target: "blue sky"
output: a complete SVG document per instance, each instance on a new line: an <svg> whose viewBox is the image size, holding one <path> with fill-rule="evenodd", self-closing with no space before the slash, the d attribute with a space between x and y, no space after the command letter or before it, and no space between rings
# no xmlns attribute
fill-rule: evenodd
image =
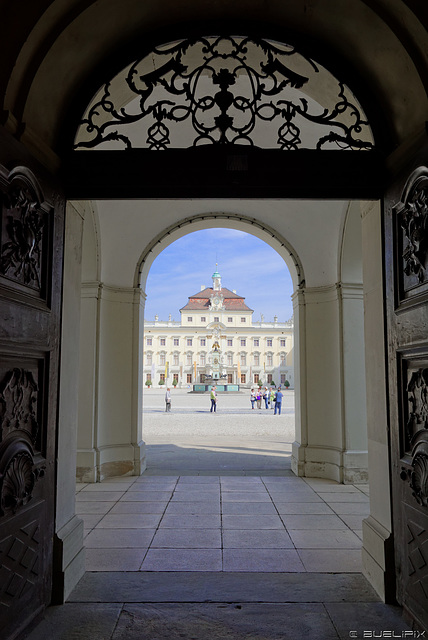
<svg viewBox="0 0 428 640"><path fill-rule="evenodd" d="M200 291L201 285L212 286L212 275L217 261L223 286L245 297L247 305L254 310L253 321L259 320L263 312L265 321L271 321L276 314L281 322L287 320L292 316L291 296L292 292L292 282L288 269L283 260L274 249L261 240L249 234L236 230L219 228L193 232L169 245L154 261L149 273L146 288L147 297L145 311L145 320L153 320L156 313L160 320L167 320L170 313L175 321L180 319L179 309L187 303L188 297Z"/></svg>

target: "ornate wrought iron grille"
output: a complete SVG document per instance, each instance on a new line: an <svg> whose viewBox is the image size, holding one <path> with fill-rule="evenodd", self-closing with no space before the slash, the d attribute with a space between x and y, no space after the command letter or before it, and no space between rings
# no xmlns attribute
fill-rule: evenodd
<svg viewBox="0 0 428 640"><path fill-rule="evenodd" d="M256 38L219 36L184 40L158 47L149 55L133 63L100 90L88 109L77 133L75 148L121 148L144 147L157 150L206 144L244 144L267 148L278 147L285 150L308 148L372 149L373 145L370 127L355 99L345 85L337 80L325 69L290 46Z"/></svg>

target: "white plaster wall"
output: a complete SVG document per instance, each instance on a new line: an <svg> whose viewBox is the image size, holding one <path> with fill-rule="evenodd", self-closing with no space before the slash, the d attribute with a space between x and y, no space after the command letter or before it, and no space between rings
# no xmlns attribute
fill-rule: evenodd
<svg viewBox="0 0 428 640"><path fill-rule="evenodd" d="M368 445L368 463L371 489L370 496L370 516L363 521L363 565L365 574L382 598L388 590L388 572L394 567L393 556L389 462L387 407L385 381L386 377L385 362L382 264L382 248L381 243L382 233L381 212L379 203L367 203L362 206L363 224L363 245L365 334L367 401Z"/></svg>

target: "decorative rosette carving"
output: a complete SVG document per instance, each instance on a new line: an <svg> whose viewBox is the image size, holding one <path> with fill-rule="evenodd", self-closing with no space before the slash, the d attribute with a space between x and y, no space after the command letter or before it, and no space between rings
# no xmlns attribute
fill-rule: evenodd
<svg viewBox="0 0 428 640"><path fill-rule="evenodd" d="M428 506L428 456L423 453L417 453L414 457L412 463L411 481L410 486L413 492L412 494L420 505L426 507Z"/></svg>
<svg viewBox="0 0 428 640"><path fill-rule="evenodd" d="M1 496L1 509L5 515L16 513L17 509L25 505L31 500L36 478L33 468L33 462L32 457L28 452L22 451L15 456L10 462L5 471L3 478Z"/></svg>

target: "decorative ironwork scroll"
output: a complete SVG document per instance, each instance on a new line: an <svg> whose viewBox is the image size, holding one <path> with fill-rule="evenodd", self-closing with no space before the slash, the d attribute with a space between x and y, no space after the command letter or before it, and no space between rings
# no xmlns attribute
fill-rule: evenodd
<svg viewBox="0 0 428 640"><path fill-rule="evenodd" d="M204 144L244 144L262 147L278 147L285 150L312 148L371 149L373 145L370 129L366 120L350 91L323 68L291 46L257 38L220 36L183 40L156 48L151 54L135 62L100 90L81 123L74 148L80 149L115 143L124 148L145 147L156 150ZM316 100L319 94L324 94L323 106ZM273 127L261 127L271 122Z"/></svg>

